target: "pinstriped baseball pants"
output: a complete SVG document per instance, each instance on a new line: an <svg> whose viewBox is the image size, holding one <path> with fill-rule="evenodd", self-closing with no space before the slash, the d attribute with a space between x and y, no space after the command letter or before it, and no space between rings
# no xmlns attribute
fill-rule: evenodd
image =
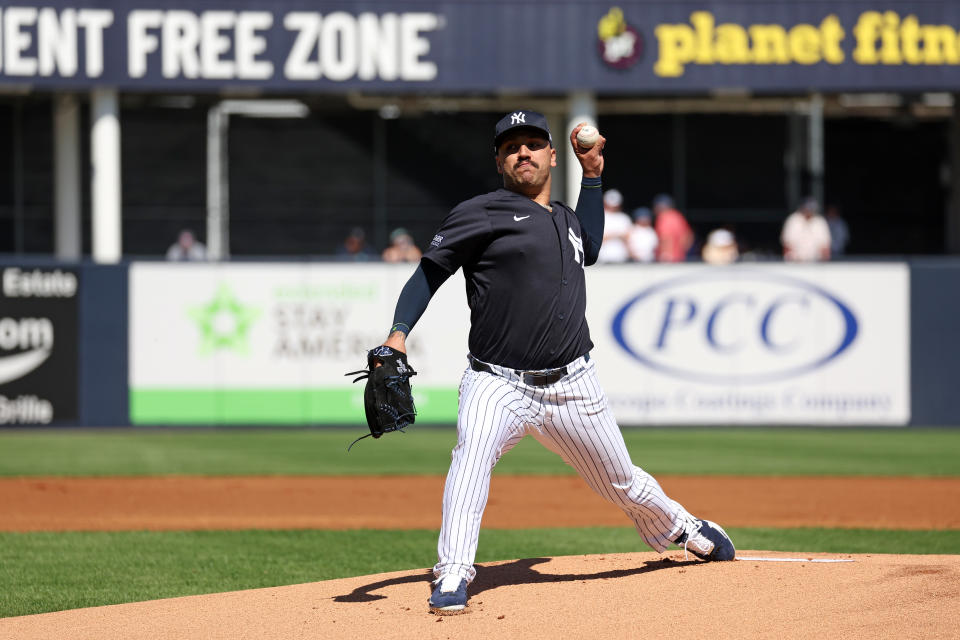
<svg viewBox="0 0 960 640"><path fill-rule="evenodd" d="M458 437L444 489L442 523L438 545L438 562L433 569L437 578L452 573L472 581L476 574L474 563L482 517L488 498L492 470L499 459L528 433L572 466L597 494L621 508L632 521L644 542L661 553L682 530L682 518L689 515L680 504L668 497L654 478L631 462L629 454L596 375L595 362L579 358L568 366L569 373L555 384L542 387L527 386L513 370L490 365L496 373L479 372L468 367L461 382L458 417Z"/></svg>

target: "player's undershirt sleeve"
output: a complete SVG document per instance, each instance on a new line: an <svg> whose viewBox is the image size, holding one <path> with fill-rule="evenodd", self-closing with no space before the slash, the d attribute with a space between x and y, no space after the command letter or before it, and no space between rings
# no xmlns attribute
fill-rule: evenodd
<svg viewBox="0 0 960 640"><path fill-rule="evenodd" d="M584 264L588 266L596 263L602 242L604 227L604 215L601 178L593 178L583 177L581 184L581 189L575 213L580 222L584 237Z"/></svg>
<svg viewBox="0 0 960 640"><path fill-rule="evenodd" d="M428 259L422 259L419 265L402 290L397 302L394 317L393 330L399 330L408 334L426 309L430 300L435 293L451 274Z"/></svg>

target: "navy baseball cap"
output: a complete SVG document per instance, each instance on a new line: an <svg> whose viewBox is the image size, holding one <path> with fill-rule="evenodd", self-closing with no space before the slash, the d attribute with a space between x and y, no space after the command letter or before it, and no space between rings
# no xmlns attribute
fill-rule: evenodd
<svg viewBox="0 0 960 640"><path fill-rule="evenodd" d="M551 146L553 145L551 136L546 117L542 114L531 110L519 110L506 114L496 125L495 130L494 149L498 150L501 142L506 134L514 130L524 128L536 130L543 133L547 138Z"/></svg>

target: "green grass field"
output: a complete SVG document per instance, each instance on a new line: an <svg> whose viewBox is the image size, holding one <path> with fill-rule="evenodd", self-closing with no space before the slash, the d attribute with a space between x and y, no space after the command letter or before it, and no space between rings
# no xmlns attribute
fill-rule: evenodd
<svg viewBox="0 0 960 640"><path fill-rule="evenodd" d="M285 475L446 474L455 437L454 429L412 427L406 432L360 441L348 454L347 445L367 429L358 427L351 429L205 430L87 431L0 432L0 476L61 475L146 475L169 474L227 475ZM635 463L654 474L819 475L875 475L960 476L960 430L941 429L629 429L623 434ZM565 474L574 472L529 437L500 461L496 472L518 474Z"/></svg>
<svg viewBox="0 0 960 640"><path fill-rule="evenodd" d="M288 584L430 566L435 560L436 531L265 531L0 533L0 617L165 597ZM409 432L361 442L348 454L345 446L363 431L355 430L167 430L79 432L74 431L0 432L0 476L201 474L206 475L277 474L444 474L455 435L452 429L412 428ZM960 430L645 429L626 431L625 438L636 462L656 474L675 474L960 476ZM960 530L918 532L812 529L729 529L739 548L793 551L960 554ZM589 553L631 552L645 549L633 530L626 527L482 532L478 561ZM558 459L528 438L499 464L498 473L557 474L569 472Z"/></svg>

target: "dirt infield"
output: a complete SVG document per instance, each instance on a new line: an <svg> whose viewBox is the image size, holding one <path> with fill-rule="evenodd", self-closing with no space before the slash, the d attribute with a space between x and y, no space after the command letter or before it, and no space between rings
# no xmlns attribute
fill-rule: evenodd
<svg viewBox="0 0 960 640"><path fill-rule="evenodd" d="M600 637L647 638L836 638L873 640L877 638L956 638L960 624L960 556L807 555L741 551L744 556L823 558L854 560L841 563L735 561L726 563L686 562L681 552L620 554L520 560L480 565L465 615L437 617L427 613L428 576L424 569L307 584L75 610L0 620L0 638L96 640L202 638L209 640L320 638L503 638L507 639Z"/></svg>
<svg viewBox="0 0 960 640"><path fill-rule="evenodd" d="M171 477L95 478L0 478L1 531L73 530L167 530L267 528L380 529L439 528L443 477L433 476L345 477ZM960 528L960 478L660 476L664 489L697 516L714 519L727 526L878 528L918 530ZM497 476L494 481L483 525L488 528L627 526L623 513L594 495L578 477Z"/></svg>

